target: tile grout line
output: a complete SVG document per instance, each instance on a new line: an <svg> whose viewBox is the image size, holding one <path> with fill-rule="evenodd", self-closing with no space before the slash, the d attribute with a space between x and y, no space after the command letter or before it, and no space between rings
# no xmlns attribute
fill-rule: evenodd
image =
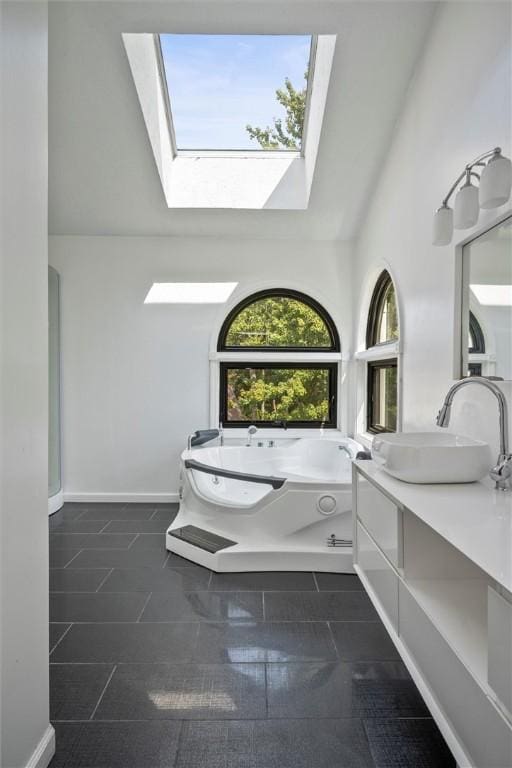
<svg viewBox="0 0 512 768"><path fill-rule="evenodd" d="M165 559L164 562L161 567L162 569L165 568L165 567L169 560L172 552L168 551ZM189 567L188 565L187 567Z"/></svg>
<svg viewBox="0 0 512 768"><path fill-rule="evenodd" d="M265 592L266 591L262 590L262 608L263 622L266 622L266 618L265 601Z"/></svg>
<svg viewBox="0 0 512 768"><path fill-rule="evenodd" d="M73 622L71 622L68 627L64 632L57 642L50 651L49 656L53 655L52 654L70 630L73 625ZM64 622L49 622L52 623L66 623Z"/></svg>
<svg viewBox="0 0 512 768"><path fill-rule="evenodd" d="M211 587L211 584L213 576L213 572L211 569L208 583L206 589L206 591L210 591Z"/></svg>
<svg viewBox="0 0 512 768"><path fill-rule="evenodd" d="M105 583L114 570L114 568L111 568L99 585L95 591L95 593L98 593L100 589Z"/></svg>
<svg viewBox="0 0 512 768"><path fill-rule="evenodd" d="M113 668L108 678L103 690L100 695L99 699L89 719L91 722L94 717L103 698L108 686L110 683L117 668L117 664L114 664Z"/></svg>
<svg viewBox="0 0 512 768"><path fill-rule="evenodd" d="M97 532L100 534L104 532L106 532L106 528L109 526L112 521L111 520L107 520L109 521L106 521L104 526ZM98 522L102 522L104 521L100 521Z"/></svg>
<svg viewBox="0 0 512 768"><path fill-rule="evenodd" d="M194 663L194 657L197 652L199 644L199 640L201 632L201 623L203 622L198 621L196 626L197 626L195 637L195 642L194 649L191 660L191 663ZM202 663L199 661L195 663Z"/></svg>
<svg viewBox="0 0 512 768"><path fill-rule="evenodd" d="M78 552L64 565L62 569L64 570L65 569L74 561L83 550L79 550L79 552ZM50 570L52 569L50 565Z"/></svg>
<svg viewBox="0 0 512 768"><path fill-rule="evenodd" d="M267 663L264 663L265 690L265 716L268 721L269 718L269 711L268 688L268 678Z"/></svg>
<svg viewBox="0 0 512 768"><path fill-rule="evenodd" d="M150 591L145 601L141 611L136 621L136 623L140 623L140 621L145 610L151 598L153 593L151 592Z"/></svg>
<svg viewBox="0 0 512 768"><path fill-rule="evenodd" d="M178 765L178 761L182 745L184 728L187 721L183 720L178 720L179 724L179 732L178 732L176 748L174 759L171 768L176 768Z"/></svg>
<svg viewBox="0 0 512 768"><path fill-rule="evenodd" d="M313 581L314 581L316 588L317 592L321 592L320 591L318 583L315 572L312 572Z"/></svg>
<svg viewBox="0 0 512 768"><path fill-rule="evenodd" d="M210 619L201 619L199 623L204 624L234 624L238 626L248 625L279 624L325 624L329 623L348 624L374 624L378 622L354 621L332 621L325 619L272 619L266 620L251 618L212 618ZM137 623L134 619L100 620L84 619L86 620L75 620L71 623L78 624L130 624ZM156 619L146 623L157 624L188 624L197 622L196 618L170 618L166 620ZM53 595L79 596L97 594L89 592L52 592ZM136 592L106 592L98 594L112 596L117 595L129 595L140 594ZM164 592L152 592L151 595L172 595L176 593L162 591ZM388 661L400 661L398 657L390 657L381 660ZM70 622L63 619L50 622L64 624ZM379 661L379 659L364 659L364 661ZM245 663L243 662L227 662L231 663Z"/></svg>
<svg viewBox="0 0 512 768"><path fill-rule="evenodd" d="M327 620L327 624L330 638L332 643L334 647L335 654L338 661L342 661L341 657L338 651L331 625L331 621Z"/></svg>

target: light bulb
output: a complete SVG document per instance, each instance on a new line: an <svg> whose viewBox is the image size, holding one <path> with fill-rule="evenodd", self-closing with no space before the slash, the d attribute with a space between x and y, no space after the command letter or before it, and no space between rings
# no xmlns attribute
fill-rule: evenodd
<svg viewBox="0 0 512 768"><path fill-rule="evenodd" d="M451 241L453 233L453 210L447 205L443 205L438 209L434 215L433 224L433 236L432 243L436 246L443 246L449 244Z"/></svg>
<svg viewBox="0 0 512 768"><path fill-rule="evenodd" d="M502 156L500 152L496 152L491 158L482 172L479 190L479 204L481 208L486 209L496 208L506 203L510 197L512 185L512 164L510 160Z"/></svg>
<svg viewBox="0 0 512 768"><path fill-rule="evenodd" d="M466 229L475 225L478 221L479 209L479 195L478 188L468 181L458 192L455 199L454 210L454 227L457 229Z"/></svg>

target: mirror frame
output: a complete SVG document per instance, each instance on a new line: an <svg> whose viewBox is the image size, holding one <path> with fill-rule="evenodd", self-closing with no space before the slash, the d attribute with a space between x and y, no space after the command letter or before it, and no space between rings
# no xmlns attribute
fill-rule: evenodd
<svg viewBox="0 0 512 768"><path fill-rule="evenodd" d="M512 216L512 207L508 207L505 211L493 219L472 232L469 236L458 242L455 247L455 307L454 330L454 371L453 376L455 380L467 377L466 372L468 361L467 341L468 329L465 319L469 317L469 269L463 257L463 248L486 233L495 228ZM511 381L512 379L507 379L503 381Z"/></svg>

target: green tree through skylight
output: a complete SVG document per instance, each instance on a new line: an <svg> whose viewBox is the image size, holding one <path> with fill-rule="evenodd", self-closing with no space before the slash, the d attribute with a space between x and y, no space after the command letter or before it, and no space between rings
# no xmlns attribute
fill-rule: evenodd
<svg viewBox="0 0 512 768"><path fill-rule="evenodd" d="M301 150L306 105L308 72L306 70L304 77L306 83L303 89L296 90L289 78L285 78L285 87L276 90L276 100L285 108L286 116L284 126L282 118L273 118L273 128L268 126L264 129L247 124L246 129L252 139L256 140L263 149L288 149Z"/></svg>

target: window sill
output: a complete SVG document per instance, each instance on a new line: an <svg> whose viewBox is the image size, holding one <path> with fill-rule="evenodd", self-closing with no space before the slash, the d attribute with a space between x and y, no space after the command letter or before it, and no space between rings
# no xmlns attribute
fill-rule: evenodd
<svg viewBox="0 0 512 768"><path fill-rule="evenodd" d="M343 359L341 352L316 352L313 350L307 352L298 350L291 352L265 351L265 352L245 351L241 348L238 352L211 352L209 357L210 361L235 362L241 363L246 362L284 362L288 361L295 362L338 362Z"/></svg>
<svg viewBox="0 0 512 768"><path fill-rule="evenodd" d="M391 342L373 347L369 349L359 351L354 354L354 359L363 361L384 359L399 355L401 351L400 348L400 341Z"/></svg>
<svg viewBox="0 0 512 768"><path fill-rule="evenodd" d="M252 436L252 443L257 443L259 439L274 439L278 438L282 439L315 438L322 437L326 438L335 437L346 436L340 429L326 427L322 430L319 428L295 428L291 427L286 430L274 427L264 427ZM224 438L227 442L231 439L239 439L247 437L247 428L233 427L224 427Z"/></svg>

